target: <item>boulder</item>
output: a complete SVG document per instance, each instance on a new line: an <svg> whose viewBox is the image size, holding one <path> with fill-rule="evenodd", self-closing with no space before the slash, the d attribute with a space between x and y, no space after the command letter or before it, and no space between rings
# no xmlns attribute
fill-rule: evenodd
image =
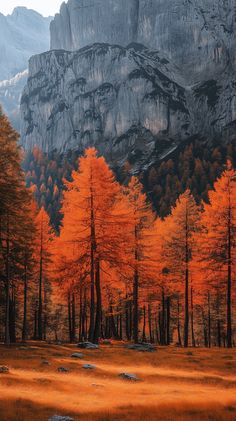
<svg viewBox="0 0 236 421"><path fill-rule="evenodd" d="M43 365L49 365L47 366L51 365L49 361L45 360L43 361L42 362Z"/></svg>
<svg viewBox="0 0 236 421"><path fill-rule="evenodd" d="M68 416L63 416L56 415L52 416L52 417L47 420L49 421L75 421L74 418L72 418Z"/></svg>
<svg viewBox="0 0 236 421"><path fill-rule="evenodd" d="M83 349L98 349L99 347L98 345L90 342L82 342L78 343L77 347Z"/></svg>
<svg viewBox="0 0 236 421"><path fill-rule="evenodd" d="M140 343L138 344L132 344L126 345L127 348L133 350L135 350L139 352L153 352L157 350L156 346L152 345L154 344L146 343Z"/></svg>
<svg viewBox="0 0 236 421"><path fill-rule="evenodd" d="M135 374L125 373L121 373L120 372L119 377L125 380L133 381L135 382L140 380Z"/></svg>
<svg viewBox="0 0 236 421"><path fill-rule="evenodd" d="M70 370L68 368L62 367L60 367L56 370L60 373L69 373Z"/></svg>
<svg viewBox="0 0 236 421"><path fill-rule="evenodd" d="M79 359L83 359L84 357L85 356L81 353L73 353L71 356L71 358Z"/></svg>
<svg viewBox="0 0 236 421"><path fill-rule="evenodd" d="M9 368L6 366L0 366L0 373L8 373L9 372Z"/></svg>
<svg viewBox="0 0 236 421"><path fill-rule="evenodd" d="M84 364L82 367L83 369L90 370L96 369L96 366L91 364Z"/></svg>

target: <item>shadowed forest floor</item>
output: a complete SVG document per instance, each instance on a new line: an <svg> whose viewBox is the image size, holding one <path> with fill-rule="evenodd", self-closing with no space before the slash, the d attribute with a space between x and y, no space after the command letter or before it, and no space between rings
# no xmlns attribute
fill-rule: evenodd
<svg viewBox="0 0 236 421"><path fill-rule="evenodd" d="M51 345L44 343L29 342L26 348L17 345L9 347L0 346L0 364L9 366L10 371L6 374L0 374L0 421L47 421L49 417L56 414L73 416L76 420L93 421L155 421L188 421L193 420L210 421L236 421L236 350L218 349L209 350L201 349L160 348L154 353L142 353L124 348L123 343L114 343L110 345L102 345L99 350L78 350L75 345ZM123 372L134 373L140 378L141 382L131 382L121 379L118 375ZM85 358L79 361L70 357L73 352L82 352ZM96 365L96 370L84 370L81 365L88 363ZM60 366L70 369L69 373L64 374L57 371Z"/></svg>

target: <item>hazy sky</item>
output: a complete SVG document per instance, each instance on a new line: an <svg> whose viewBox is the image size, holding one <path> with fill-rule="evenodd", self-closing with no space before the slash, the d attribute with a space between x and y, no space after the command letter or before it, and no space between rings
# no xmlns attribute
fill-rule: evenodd
<svg viewBox="0 0 236 421"><path fill-rule="evenodd" d="M24 6L30 9L36 10L40 13L45 16L54 15L58 12L63 1L64 0L0 0L0 12L6 15L11 14L13 9L18 6Z"/></svg>

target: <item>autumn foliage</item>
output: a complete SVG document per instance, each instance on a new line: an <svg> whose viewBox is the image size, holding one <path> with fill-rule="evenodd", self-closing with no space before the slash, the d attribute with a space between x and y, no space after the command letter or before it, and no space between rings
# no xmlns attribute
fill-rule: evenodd
<svg viewBox="0 0 236 421"><path fill-rule="evenodd" d="M215 184L215 189L209 195L210 204L202 206L197 205L189 189L179 197L169 216L163 220L156 217L138 179L133 176L126 188L117 183L103 158L97 157L95 149L88 149L79 162L79 171L72 174L73 182L67 182L63 202L63 225L60 235L56 240L55 267L56 272L63 268L67 275L60 277L60 284L65 290L65 297L80 295L79 305L80 310L79 325L80 339L89 339L96 342L102 337L111 337L132 339L136 342L147 337L162 344L170 344L173 340L186 346L204 343L210 346L213 337L216 344L226 344L231 348L233 341L232 314L233 310L235 245L235 173L229 164L222 176ZM219 294L222 305L214 316L212 308L217 306L217 301ZM222 323L217 338L217 323L220 316ZM209 307L210 316L206 320L205 307ZM202 323L204 332L208 332L204 338L200 329ZM89 319L89 326L86 332L86 320ZM209 290L212 296L209 302ZM83 302L85 296L87 303Z"/></svg>
<svg viewBox="0 0 236 421"><path fill-rule="evenodd" d="M55 233L52 229L44 200L38 207L33 199L39 192L33 181L27 189L20 164L21 154L17 144L17 135L12 129L7 119L0 114L0 241L1 311L0 315L1 337L8 344L20 337L25 341L29 338L40 340L50 339L76 341L89 340L96 343L105 338L156 342L162 345L176 344L186 346L234 346L235 319L236 201L236 174L230 161L210 192L207 202L196 203L190 187L179 195L169 214L163 219L157 216L144 191L140 180L133 175L124 186L119 183L103 157L99 157L95 148L88 148L78 162L78 168L63 180L64 190L61 205L61 228ZM47 180L47 187L42 178L41 197L59 197L59 189L51 175ZM43 160L39 150L34 150L38 161Z"/></svg>

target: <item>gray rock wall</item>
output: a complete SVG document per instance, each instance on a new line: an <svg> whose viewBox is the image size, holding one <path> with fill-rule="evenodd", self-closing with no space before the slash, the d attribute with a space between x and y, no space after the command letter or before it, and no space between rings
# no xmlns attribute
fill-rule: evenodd
<svg viewBox="0 0 236 421"><path fill-rule="evenodd" d="M51 24L51 46L54 50L34 57L30 60L29 77L22 99L21 109L22 119L21 135L23 144L28 150L36 144L46 151L76 149L82 150L89 145L95 145L108 159L123 164L127 158L143 167L158 156L164 156L184 140L194 135L202 136L212 139L221 137L223 142L233 138L236 124L236 85L235 68L236 6L232 0L71 0L63 4L60 11Z"/></svg>
<svg viewBox="0 0 236 421"><path fill-rule="evenodd" d="M77 50L83 47L96 42L115 44L126 46L130 43L137 42L153 49L159 50L182 68L183 73L190 83L209 78L223 71L229 63L235 64L236 18L236 6L234 0L103 0L69 0L68 3L63 3L60 14L57 14L51 24L51 49Z"/></svg>

